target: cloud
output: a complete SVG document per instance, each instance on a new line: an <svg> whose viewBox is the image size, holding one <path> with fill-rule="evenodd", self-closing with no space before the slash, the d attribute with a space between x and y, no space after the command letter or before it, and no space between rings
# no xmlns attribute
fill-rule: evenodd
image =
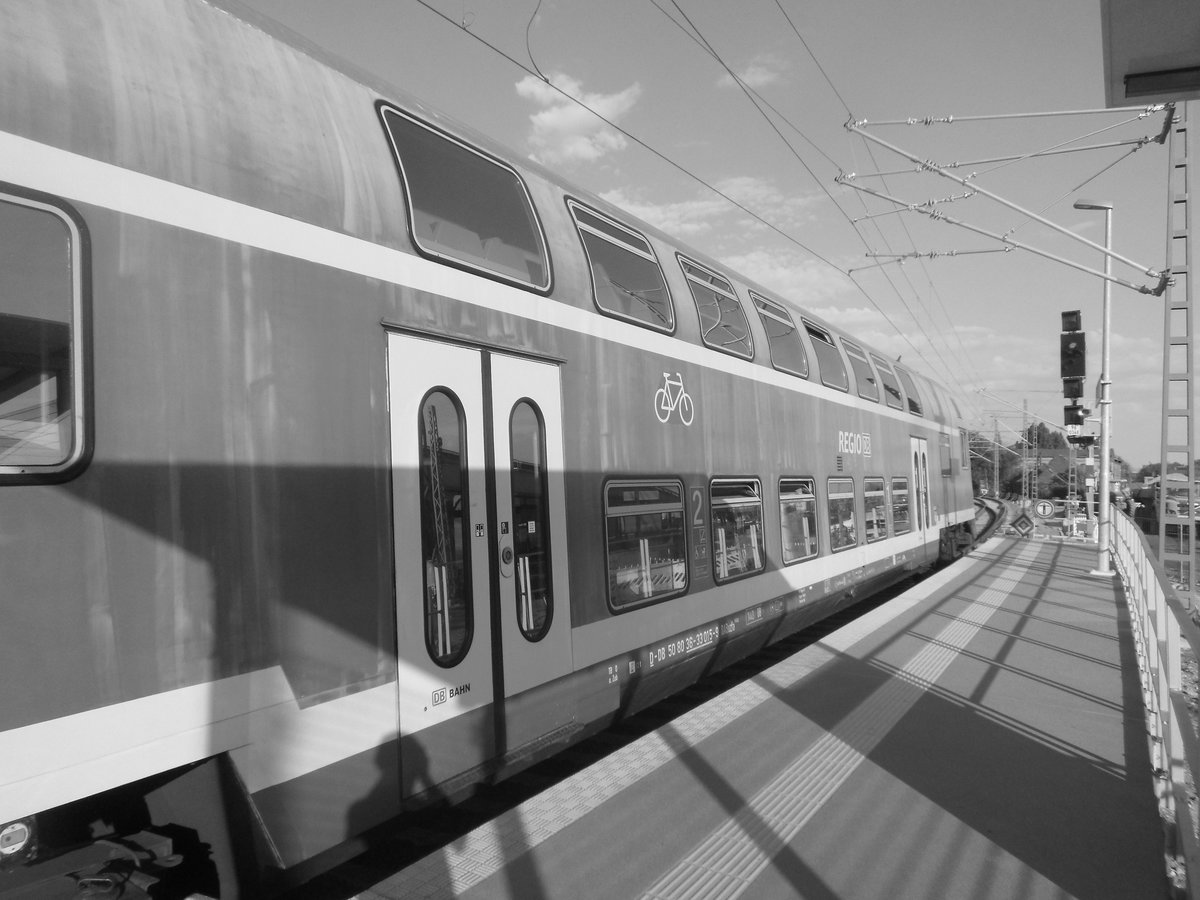
<svg viewBox="0 0 1200 900"><path fill-rule="evenodd" d="M574 162L592 162L604 156L624 149L628 142L622 134L608 125L600 117L615 123L631 110L641 96L641 86L636 82L622 91L611 94L585 92L580 81L564 74L556 73L549 76L550 85L531 74L515 84L517 95L541 107L529 117L532 127L528 140L532 159L545 165L559 165Z"/></svg>
<svg viewBox="0 0 1200 900"><path fill-rule="evenodd" d="M690 240L699 235L712 232L717 225L723 222L721 217L727 215L730 209L729 204L722 198L712 195L674 202L656 203L628 193L624 188L604 192L601 197L648 223L671 235Z"/></svg>
<svg viewBox="0 0 1200 900"><path fill-rule="evenodd" d="M753 59L741 70L735 72L739 79L747 86L756 90L768 86L781 80L788 67L785 60L772 54L761 54ZM737 82L726 72L716 81L719 87L728 88L735 87Z"/></svg>

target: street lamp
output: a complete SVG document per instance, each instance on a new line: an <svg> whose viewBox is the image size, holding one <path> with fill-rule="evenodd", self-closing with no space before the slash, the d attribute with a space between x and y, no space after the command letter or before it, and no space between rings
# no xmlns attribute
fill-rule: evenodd
<svg viewBox="0 0 1200 900"><path fill-rule="evenodd" d="M1104 264L1105 279L1104 284L1102 326L1102 357L1100 379L1100 462L1098 512L1098 566L1090 574L1103 577L1112 577L1109 559L1111 516L1109 497L1111 409L1109 365L1110 361L1110 328L1111 254L1106 252ZM1078 200L1072 205L1079 210L1103 210L1105 214L1105 250L1111 252L1112 240L1112 203Z"/></svg>

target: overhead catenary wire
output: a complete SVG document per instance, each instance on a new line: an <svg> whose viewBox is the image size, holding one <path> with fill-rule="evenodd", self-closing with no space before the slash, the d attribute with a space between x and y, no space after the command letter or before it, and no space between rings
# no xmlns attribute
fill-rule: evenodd
<svg viewBox="0 0 1200 900"><path fill-rule="evenodd" d="M601 121L680 173L693 180L786 240L800 248L822 263L844 274L843 269L789 233L673 159L644 140L621 126L602 113L549 80L544 80L546 86L571 102L578 105ZM469 36L526 73L542 79L541 74L473 31L460 26L450 17L435 7L427 0L414 0L421 6Z"/></svg>

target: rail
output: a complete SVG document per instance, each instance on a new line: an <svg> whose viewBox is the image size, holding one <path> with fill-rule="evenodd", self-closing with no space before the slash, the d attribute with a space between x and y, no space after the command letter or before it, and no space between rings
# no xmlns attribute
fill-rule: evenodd
<svg viewBox="0 0 1200 900"><path fill-rule="evenodd" d="M1124 583L1131 614L1149 730L1158 801L1163 818L1168 854L1182 861L1188 879L1183 895L1192 900L1200 900L1200 843L1197 838L1196 811L1189 799L1188 772L1200 772L1200 747L1184 690L1183 641L1188 645L1194 658L1200 658L1200 630L1191 617L1192 610L1176 593L1140 528L1128 515L1115 511L1111 553Z"/></svg>

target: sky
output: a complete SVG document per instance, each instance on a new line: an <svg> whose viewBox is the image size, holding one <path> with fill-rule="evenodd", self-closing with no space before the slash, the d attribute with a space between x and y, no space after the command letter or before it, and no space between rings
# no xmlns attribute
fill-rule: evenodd
<svg viewBox="0 0 1200 900"><path fill-rule="evenodd" d="M1087 397L1094 398L1100 367L1103 279L1023 249L1006 249L996 234L1096 271L1104 268L1103 253L974 190L980 188L1097 244L1104 244L1104 212L1074 210L1075 199L1113 203L1113 250L1137 265L1113 262L1112 274L1136 285L1152 285L1166 258L1167 149L1158 143L1130 144L1163 131L1164 112L1106 111L1098 0L1011 0L1003 4L965 4L953 0L346 0L242 0L326 51L527 156L929 375L957 387L972 405L972 427L1013 442L1025 408L1055 426L1063 422L1058 356L1061 311L1081 309L1088 347ZM1113 284L1111 346L1114 451L1136 468L1160 458L1163 300ZM925 170L897 150L951 169L967 186ZM1036 152L1116 143L1120 146L1033 157ZM939 219L908 208L931 201ZM569 99L576 98L620 128L615 129Z"/></svg>

